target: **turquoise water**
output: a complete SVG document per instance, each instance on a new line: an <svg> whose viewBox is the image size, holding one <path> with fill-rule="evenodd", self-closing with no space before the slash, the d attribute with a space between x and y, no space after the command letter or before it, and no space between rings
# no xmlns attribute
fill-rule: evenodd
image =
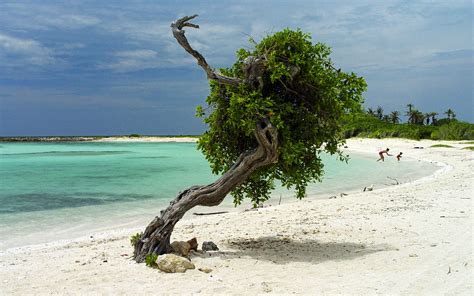
<svg viewBox="0 0 474 296"><path fill-rule="evenodd" d="M120 227L132 227L145 224L180 191L192 185L209 183L216 179L211 173L207 163L194 143L122 143L75 142L71 143L1 143L0 148L0 249L70 238ZM338 161L332 156L324 156L325 170L326 174L322 183L310 185L308 194L323 197L372 184L380 185L391 182L387 176L406 182L428 174L437 169L433 165L423 162L405 160L401 162L389 161L379 163L375 161L376 155L368 156L353 154L348 165ZM276 190L275 196L292 197L292 193L281 189ZM231 206L231 197L224 202L224 206Z"/></svg>

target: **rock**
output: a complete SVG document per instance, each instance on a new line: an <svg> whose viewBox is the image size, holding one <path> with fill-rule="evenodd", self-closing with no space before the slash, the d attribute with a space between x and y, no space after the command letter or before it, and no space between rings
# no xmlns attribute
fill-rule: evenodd
<svg viewBox="0 0 474 296"><path fill-rule="evenodd" d="M219 250L219 249L215 243L211 241L207 241L203 242L202 246L202 250L205 251L215 251Z"/></svg>
<svg viewBox="0 0 474 296"><path fill-rule="evenodd" d="M261 283L261 284L264 292L268 293L272 292L272 290L268 283L264 282Z"/></svg>
<svg viewBox="0 0 474 296"><path fill-rule="evenodd" d="M191 246L188 242L180 241L173 241L175 242L171 243L171 246L174 252L182 256L188 256L190 249L191 251Z"/></svg>
<svg viewBox="0 0 474 296"><path fill-rule="evenodd" d="M374 184L370 184L372 185L369 187L364 187L363 192L368 191L373 191L374 189Z"/></svg>
<svg viewBox="0 0 474 296"><path fill-rule="evenodd" d="M165 272L170 273L174 273L178 272L183 273L188 269L193 269L196 267L195 266L192 262L185 258L172 254L165 254L157 257L156 262L158 269Z"/></svg>
<svg viewBox="0 0 474 296"><path fill-rule="evenodd" d="M200 267L202 268L198 268L198 270L205 273L209 273L213 271L211 268L205 267Z"/></svg>
<svg viewBox="0 0 474 296"><path fill-rule="evenodd" d="M190 245L190 250L192 250L197 251L198 245L197 239L195 237L191 239L186 242Z"/></svg>

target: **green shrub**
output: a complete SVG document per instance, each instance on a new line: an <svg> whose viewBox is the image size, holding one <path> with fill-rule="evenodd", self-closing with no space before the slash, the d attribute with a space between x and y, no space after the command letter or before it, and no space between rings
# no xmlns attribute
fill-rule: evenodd
<svg viewBox="0 0 474 296"><path fill-rule="evenodd" d="M148 254L145 259L146 266L154 268L155 267L157 267L156 261L158 256L157 254L153 253L149 254Z"/></svg>
<svg viewBox="0 0 474 296"><path fill-rule="evenodd" d="M439 134L438 130L435 130L431 133L430 138L430 139L435 140L439 140L440 138L439 139Z"/></svg>
<svg viewBox="0 0 474 296"><path fill-rule="evenodd" d="M438 131L440 139L445 140L474 140L474 125L469 123L456 121L449 122L451 123L440 126Z"/></svg>
<svg viewBox="0 0 474 296"><path fill-rule="evenodd" d="M141 137L141 135L139 134L130 134L129 137L136 138Z"/></svg>
<svg viewBox="0 0 474 296"><path fill-rule="evenodd" d="M134 234L130 238L130 242L132 247L135 247L142 236L143 234L143 232L142 232Z"/></svg>
<svg viewBox="0 0 474 296"><path fill-rule="evenodd" d="M344 138L357 137L381 138L392 137L399 137L417 140L422 139L445 140L474 140L474 125L469 123L457 121L458 120L444 121L445 125L437 126L429 125L399 124L385 122L365 113L345 115L342 122Z"/></svg>
<svg viewBox="0 0 474 296"><path fill-rule="evenodd" d="M434 148L452 148L454 147L449 145L443 144L436 144L429 147Z"/></svg>
<svg viewBox="0 0 474 296"><path fill-rule="evenodd" d="M469 147L464 147L463 149L474 151L474 146L467 146Z"/></svg>

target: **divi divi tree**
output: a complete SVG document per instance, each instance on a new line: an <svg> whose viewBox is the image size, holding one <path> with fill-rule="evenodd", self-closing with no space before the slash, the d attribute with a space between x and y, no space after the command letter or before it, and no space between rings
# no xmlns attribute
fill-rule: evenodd
<svg viewBox="0 0 474 296"><path fill-rule="evenodd" d="M204 69L210 82L210 94L206 101L209 106L197 108L197 115L203 117L208 129L199 140L198 146L210 164L212 172L220 176L213 184L194 186L183 191L149 224L135 245L134 257L137 262L143 262L149 253L163 254L171 251L170 238L175 225L187 211L196 206L218 206L230 192L237 206L245 198L249 198L254 205L259 205L268 199L277 179L284 186L295 190L297 198L304 198L307 184L314 181L319 181L323 173L323 164L320 156L322 152L338 155L341 160L347 160L339 149L344 140L341 134L340 118L347 113L361 110L362 92L367 88L364 79L353 73L346 73L334 67L330 57L331 49L323 43L312 44L310 35L298 30L287 29L266 37L258 43L251 40L253 50L237 50L236 62L230 68L214 70L199 52L192 48L185 35L184 27L199 28L199 26L190 22L196 15L180 18L171 24L172 32L178 43L197 60L198 65Z"/></svg>

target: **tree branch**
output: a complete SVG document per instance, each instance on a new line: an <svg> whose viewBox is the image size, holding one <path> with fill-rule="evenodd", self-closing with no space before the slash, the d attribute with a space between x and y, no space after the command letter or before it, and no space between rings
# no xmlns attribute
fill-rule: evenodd
<svg viewBox="0 0 474 296"><path fill-rule="evenodd" d="M228 193L247 180L250 175L259 168L277 162L278 158L278 131L266 117L257 124L255 132L255 137L259 144L255 149L242 153L238 158L230 169L214 182L208 185L202 186L194 186L180 193L170 204L167 208L160 213L147 227L139 240L135 246L134 257L137 262L141 262L145 261L146 256L151 253L160 254L168 253L171 249L170 244L170 237L175 225L183 216L186 212L197 205L204 206L215 206L220 204L224 199Z"/></svg>
<svg viewBox="0 0 474 296"><path fill-rule="evenodd" d="M185 31L181 28L186 27L199 28L199 25L188 22L189 20L193 19L198 16L196 13L195 15L182 17L171 24L172 32L178 43L190 54L197 60L198 65L202 67L205 71L207 75L208 79L211 79L223 84L234 85L236 86L244 82L242 79L230 77L221 74L211 68L203 56L197 51L192 48L189 43L185 35Z"/></svg>

